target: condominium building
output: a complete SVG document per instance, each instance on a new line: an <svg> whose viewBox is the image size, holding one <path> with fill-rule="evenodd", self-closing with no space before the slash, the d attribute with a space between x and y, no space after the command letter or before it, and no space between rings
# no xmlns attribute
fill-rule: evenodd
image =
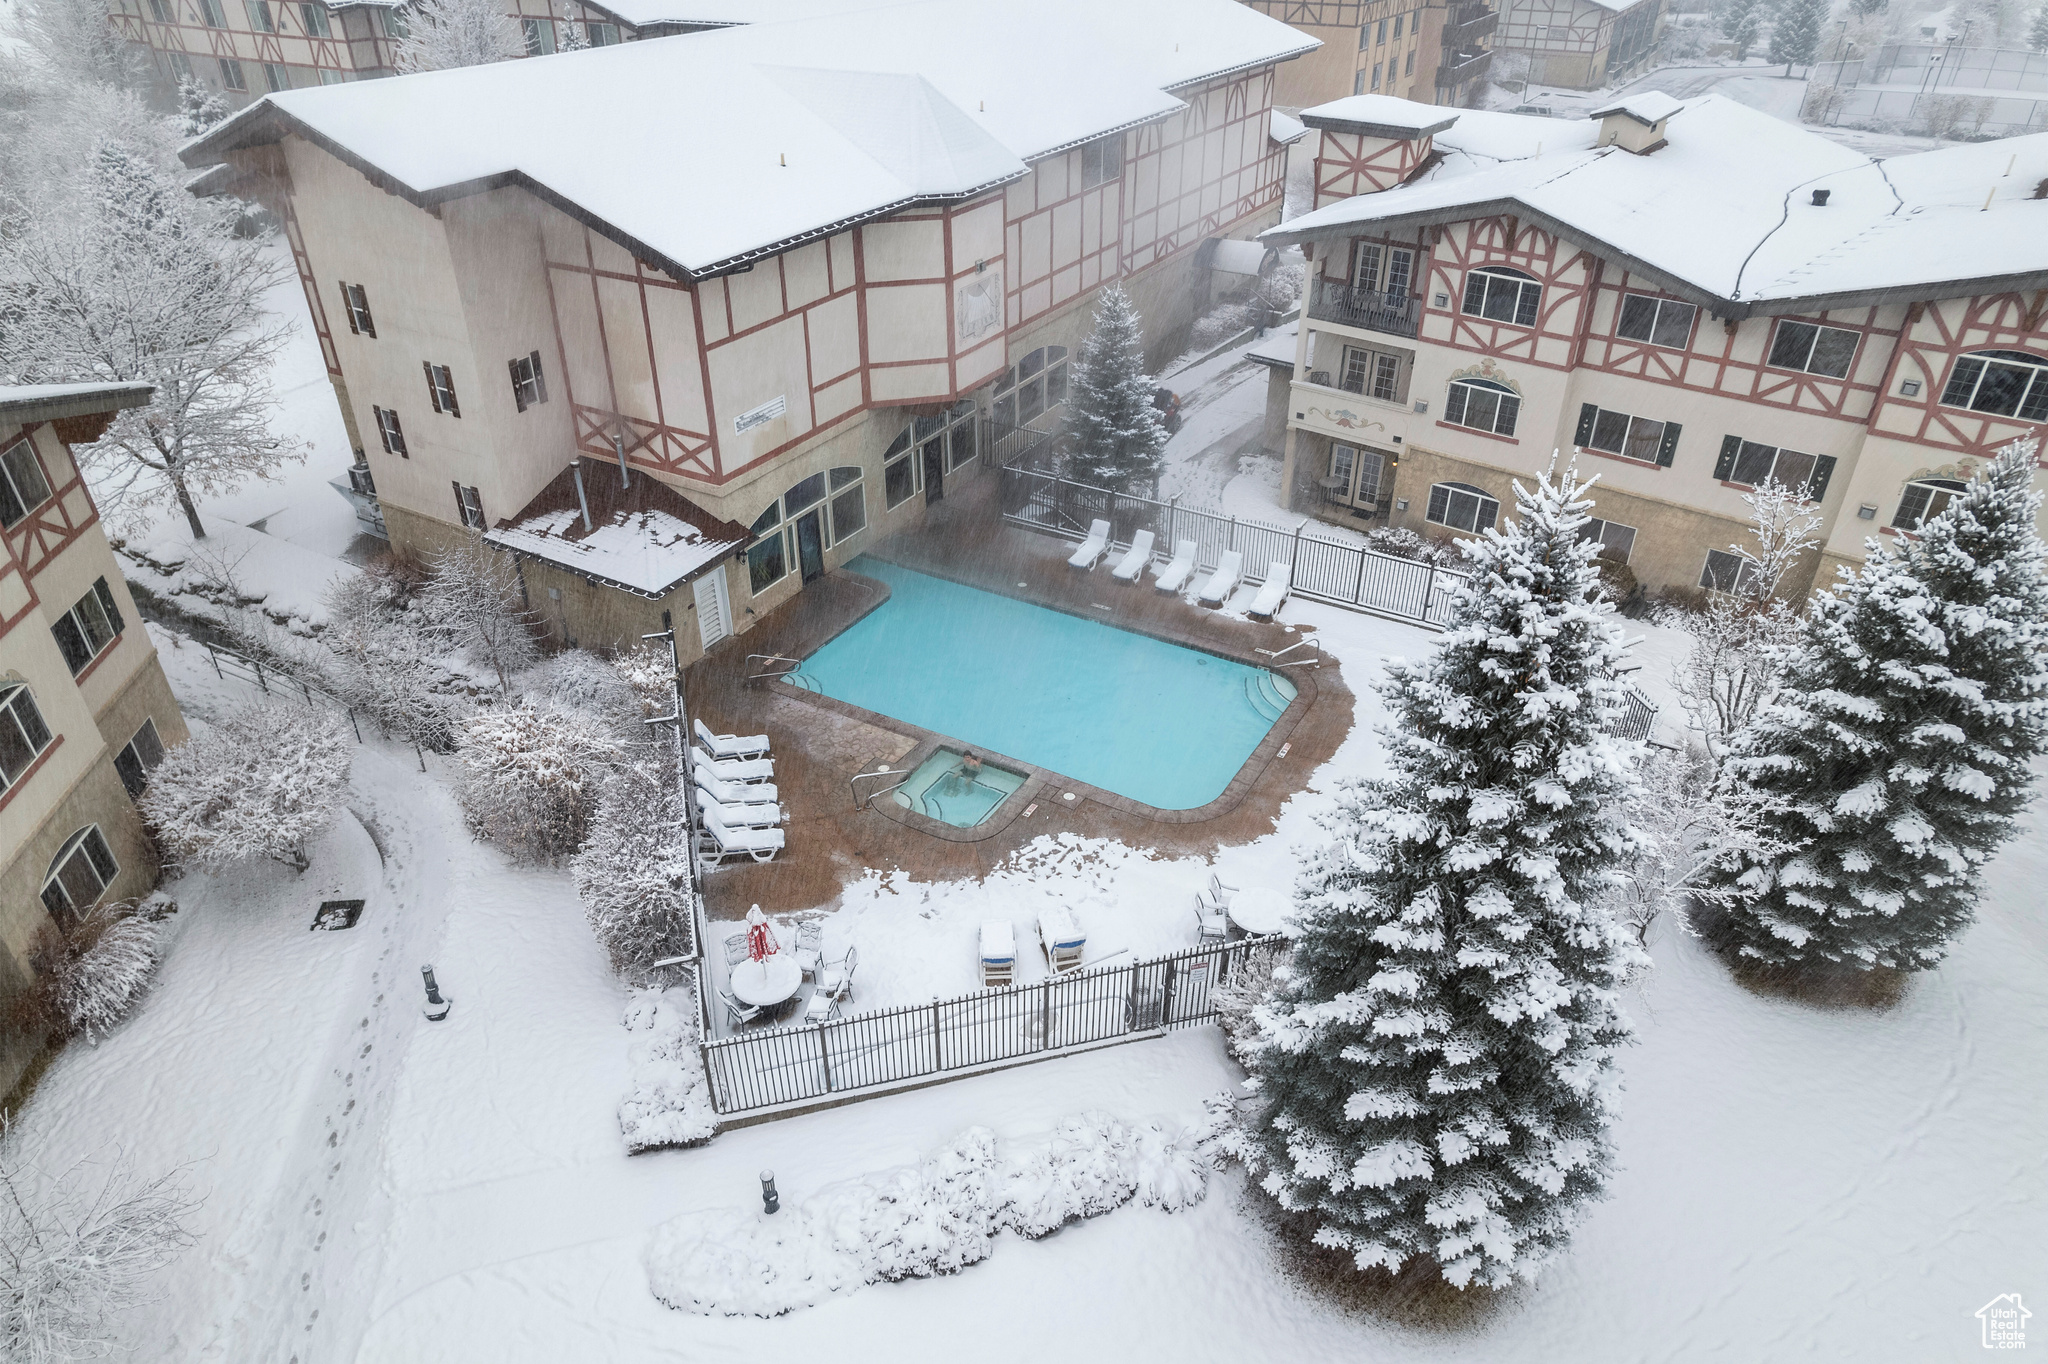
<svg viewBox="0 0 2048 1364"><path fill-rule="evenodd" d="M417 552L473 529L518 559L531 606L565 639L607 648L652 629L664 606L686 621L685 657L732 635L881 538L921 523L929 506L1005 452L988 444L1057 419L1097 291L1118 282L1137 300L1155 360L1179 349L1203 296L1204 242L1251 237L1279 220L1285 165L1271 110L1280 63L1315 48L1314 40L1230 0L1050 0L1026 13L990 0L928 0L854 14L748 25L530 61L268 96L186 149L191 165L226 164L211 180L271 204L285 224L336 390L395 547Z"/></svg>
<svg viewBox="0 0 2048 1364"><path fill-rule="evenodd" d="M1881 163L1718 95L1683 101L1649 93L1600 110L1588 121L1461 112L1369 95L1305 111L1303 121L1322 132L1315 210L1263 235L1269 245L1299 244L1312 258L1294 364L1272 382L1286 387L1286 487L1296 509L1358 526L1394 525L1433 535L1482 532L1513 507L1512 485L1562 457L1597 475L1591 533L1647 587L1732 587L1750 516L1743 495L1769 479L1798 490L1823 519L1823 542L1793 586L1833 582L1835 567L1862 561L1866 538L1912 535L2001 445L2048 429L2048 134L1890 158Z"/></svg>
<svg viewBox="0 0 2048 1364"><path fill-rule="evenodd" d="M1617 84L1648 64L1656 48L1663 11L1662 0L1501 0L1500 24L1492 42L1496 51L1522 53L1529 58L1527 83L1588 89Z"/></svg>
<svg viewBox="0 0 2048 1364"><path fill-rule="evenodd" d="M29 986L37 960L95 903L143 894L155 886L158 869L134 803L164 750L187 738L182 718L68 446L97 440L116 411L148 403L152 390L146 385L74 384L0 387L0 565L0 1008ZM43 1042L14 1026L0 1036L0 1094L10 1090Z"/></svg>
<svg viewBox="0 0 2048 1364"><path fill-rule="evenodd" d="M1314 106L1350 95L1381 93L1428 104L1462 106L1474 97L1490 67L1492 39L1500 15L1485 0L1243 0L1248 5L1321 40L1322 48L1281 68L1275 102L1290 109Z"/></svg>

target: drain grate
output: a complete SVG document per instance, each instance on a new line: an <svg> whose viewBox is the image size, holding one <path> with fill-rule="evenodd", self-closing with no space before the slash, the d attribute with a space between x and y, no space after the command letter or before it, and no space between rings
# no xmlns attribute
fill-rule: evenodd
<svg viewBox="0 0 2048 1364"><path fill-rule="evenodd" d="M321 903L311 926L313 930L339 931L351 928L357 923L366 902L361 899L325 901Z"/></svg>

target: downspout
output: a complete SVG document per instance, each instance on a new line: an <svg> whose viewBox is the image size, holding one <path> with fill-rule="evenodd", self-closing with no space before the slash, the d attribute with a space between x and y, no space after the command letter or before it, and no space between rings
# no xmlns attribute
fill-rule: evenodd
<svg viewBox="0 0 2048 1364"><path fill-rule="evenodd" d="M586 533L591 533L594 529L587 502L580 466L580 458L572 462L572 474L582 519Z"/></svg>

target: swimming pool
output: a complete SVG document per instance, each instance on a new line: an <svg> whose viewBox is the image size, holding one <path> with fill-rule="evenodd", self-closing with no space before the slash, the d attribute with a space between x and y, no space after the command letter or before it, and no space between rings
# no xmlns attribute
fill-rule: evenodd
<svg viewBox="0 0 2048 1364"><path fill-rule="evenodd" d="M892 598L805 660L801 671L819 692L1162 809L1192 809L1219 797L1297 692L1285 676L861 556L847 567L889 584Z"/></svg>

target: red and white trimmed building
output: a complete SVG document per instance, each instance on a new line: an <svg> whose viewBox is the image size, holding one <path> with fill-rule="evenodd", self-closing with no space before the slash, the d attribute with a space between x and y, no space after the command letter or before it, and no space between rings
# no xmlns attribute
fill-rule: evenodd
<svg viewBox="0 0 2048 1364"><path fill-rule="evenodd" d="M1136 297L1156 349L1178 339L1203 295L1196 250L1212 238L1250 238L1279 219L1285 162L1271 116L1276 67L1315 42L1231 0L1053 0L1025 11L988 0L930 0L852 14L750 25L521 62L268 96L186 150L218 186L264 198L285 222L335 386L396 546L421 549L473 525L520 559L531 603L569 639L605 647L647 631L664 605L698 620L689 643L709 647L880 538L918 523L948 485L988 467L980 429L1042 422L1065 402L1067 369L1101 286L1119 281Z"/></svg>
<svg viewBox="0 0 2048 1364"><path fill-rule="evenodd" d="M1826 521L1813 584L1864 558L1865 537L1913 533L1993 450L2018 437L2048 437L2048 134L1875 161L1717 95L1683 102L1651 93L1574 122L1438 108L1368 95L1304 111L1321 136L1315 210L1263 235L1270 245L1300 244L1312 260L1295 362L1285 373L1286 486L1296 508L1359 526L1389 524L1431 534L1476 532L1512 508L1512 482L1546 468L1555 450L1597 474L1593 533L1649 587L1728 585L1737 566L1728 545L1746 539L1744 492L1768 478L1805 490Z"/></svg>

